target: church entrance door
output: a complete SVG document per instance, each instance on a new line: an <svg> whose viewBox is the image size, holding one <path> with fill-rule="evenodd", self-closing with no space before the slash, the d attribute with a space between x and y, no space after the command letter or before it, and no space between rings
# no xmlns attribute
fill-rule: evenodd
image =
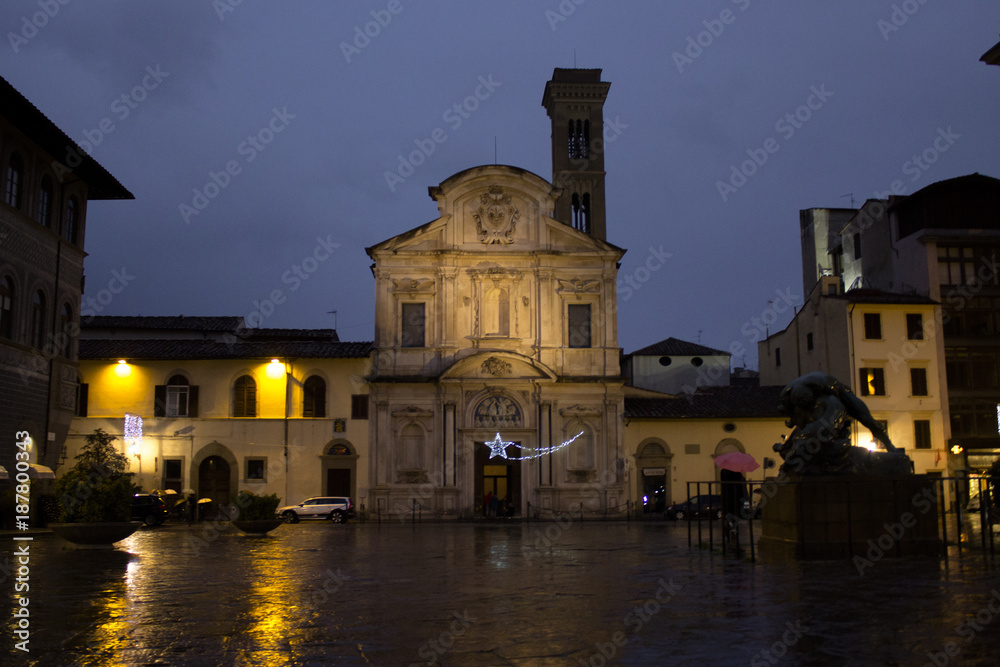
<svg viewBox="0 0 1000 667"><path fill-rule="evenodd" d="M500 508L508 507L514 514L519 514L521 505L521 462L500 457L489 458L491 449L483 442L475 442L475 455L475 505L483 517L489 514L489 508L484 505L487 494L500 498ZM521 443L514 443L507 448L508 456L517 456L520 449L515 446ZM502 509L499 513L504 514Z"/></svg>

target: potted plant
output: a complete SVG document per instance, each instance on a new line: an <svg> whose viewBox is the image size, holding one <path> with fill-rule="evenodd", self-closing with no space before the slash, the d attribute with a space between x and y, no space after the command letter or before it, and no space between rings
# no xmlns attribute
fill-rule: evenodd
<svg viewBox="0 0 1000 667"><path fill-rule="evenodd" d="M132 482L133 473L125 472L129 466L128 458L116 450L113 443L117 438L99 428L86 437L86 444L76 457L77 463L56 481L55 491L59 504L59 523L48 524L54 533L80 547L107 548L133 534L143 524L130 521L133 496L136 490Z"/></svg>
<svg viewBox="0 0 1000 667"><path fill-rule="evenodd" d="M281 500L276 494L264 495L259 495L246 491L242 491L233 496L233 503L238 513L231 523L246 534L265 534L282 524L283 520L274 514Z"/></svg>

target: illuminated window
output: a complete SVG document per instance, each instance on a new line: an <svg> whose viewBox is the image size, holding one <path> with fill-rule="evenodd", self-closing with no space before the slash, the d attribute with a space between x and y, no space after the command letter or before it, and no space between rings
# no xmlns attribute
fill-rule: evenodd
<svg viewBox="0 0 1000 667"><path fill-rule="evenodd" d="M910 368L911 386L911 395L916 396L928 396L927 377L926 368Z"/></svg>
<svg viewBox="0 0 1000 667"><path fill-rule="evenodd" d="M403 303L401 310L401 347L425 347L425 304L421 303Z"/></svg>
<svg viewBox="0 0 1000 667"><path fill-rule="evenodd" d="M878 340L882 339L881 318L879 313L864 313L864 338Z"/></svg>
<svg viewBox="0 0 1000 667"><path fill-rule="evenodd" d="M885 387L884 369L880 368L860 368L860 396L886 396Z"/></svg>
<svg viewBox="0 0 1000 667"><path fill-rule="evenodd" d="M9 277L5 276L0 279L0 338L13 339L13 311L14 289L13 280Z"/></svg>
<svg viewBox="0 0 1000 667"><path fill-rule="evenodd" d="M326 413L325 407L326 401L326 384L322 377L313 375L306 380L303 386L303 418L326 418Z"/></svg>
<svg viewBox="0 0 1000 667"><path fill-rule="evenodd" d="M24 164L22 159L18 153L12 153L8 161L5 195L5 199L6 203L16 208L20 209L23 203L23 190Z"/></svg>
<svg viewBox="0 0 1000 667"><path fill-rule="evenodd" d="M588 304L572 304L568 306L568 346L571 348L587 348L591 347L591 306Z"/></svg>
<svg viewBox="0 0 1000 667"><path fill-rule="evenodd" d="M236 380L233 389L233 417L257 417L256 392L256 384L253 378L248 375L243 375Z"/></svg>

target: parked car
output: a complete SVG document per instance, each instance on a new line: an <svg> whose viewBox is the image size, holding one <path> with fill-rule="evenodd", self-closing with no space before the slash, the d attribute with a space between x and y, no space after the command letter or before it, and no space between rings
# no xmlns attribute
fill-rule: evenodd
<svg viewBox="0 0 1000 667"><path fill-rule="evenodd" d="M134 520L140 520L148 526L161 525L170 514L164 502L157 496L150 494L135 494L133 498L131 518Z"/></svg>
<svg viewBox="0 0 1000 667"><path fill-rule="evenodd" d="M287 523L296 523L301 519L307 518L312 519L328 519L335 523L341 523L355 516L354 505L349 497L315 497L308 499L297 505L281 507L276 510L276 516L280 517Z"/></svg>
<svg viewBox="0 0 1000 667"><path fill-rule="evenodd" d="M668 519L677 520L700 518L721 518L723 513L723 503L721 495L711 494L713 495L697 495L686 501L672 505L666 508L665 515Z"/></svg>

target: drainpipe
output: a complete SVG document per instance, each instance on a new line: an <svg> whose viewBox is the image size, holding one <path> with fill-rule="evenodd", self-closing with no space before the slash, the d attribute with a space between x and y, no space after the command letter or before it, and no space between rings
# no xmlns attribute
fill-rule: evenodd
<svg viewBox="0 0 1000 667"><path fill-rule="evenodd" d="M285 470L285 497L286 501L290 497L289 460L289 450L288 446L289 440L289 412L291 383L293 370L291 361L286 361L286 375L285 398L283 428L283 443Z"/></svg>

